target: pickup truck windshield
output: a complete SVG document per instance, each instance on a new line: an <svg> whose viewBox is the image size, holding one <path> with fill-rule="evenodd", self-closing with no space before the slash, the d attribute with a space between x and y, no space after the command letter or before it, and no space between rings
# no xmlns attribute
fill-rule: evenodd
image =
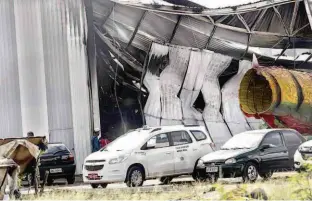
<svg viewBox="0 0 312 201"><path fill-rule="evenodd" d="M260 143L266 133L260 133L262 132L256 133L250 133L246 132L244 133L238 134L234 136L224 144L224 145L220 148L224 150L231 149L248 149L257 147Z"/></svg>

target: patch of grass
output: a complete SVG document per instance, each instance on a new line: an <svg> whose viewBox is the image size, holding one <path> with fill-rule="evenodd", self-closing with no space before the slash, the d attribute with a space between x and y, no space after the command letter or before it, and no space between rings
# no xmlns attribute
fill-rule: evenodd
<svg viewBox="0 0 312 201"><path fill-rule="evenodd" d="M195 182L176 185L174 184L170 186L160 186L141 188L130 188L116 189L112 188L104 189L87 189L65 190L57 190L47 191L39 197L34 197L34 195L24 195L23 200L240 200L245 199L250 193L252 191L259 188L264 190L268 196L269 200L288 200L292 199L299 200L312 200L312 188L310 184L312 184L312 173L308 171L304 173L294 175L289 178L275 178L268 181L261 181L251 184L222 184L222 182L212 185L208 183L199 183Z"/></svg>

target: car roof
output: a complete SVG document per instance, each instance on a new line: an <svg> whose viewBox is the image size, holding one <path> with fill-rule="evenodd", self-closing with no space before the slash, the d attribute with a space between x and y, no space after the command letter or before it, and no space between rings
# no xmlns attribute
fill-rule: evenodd
<svg viewBox="0 0 312 201"><path fill-rule="evenodd" d="M62 146L67 146L63 143L48 143L48 145Z"/></svg>
<svg viewBox="0 0 312 201"><path fill-rule="evenodd" d="M135 131L144 133L148 136L155 134L157 132L166 132L182 130L195 130L206 131L206 129L204 126L192 125L173 125L169 126L158 126L156 127L144 126L141 128L130 130L126 133L134 132Z"/></svg>
<svg viewBox="0 0 312 201"><path fill-rule="evenodd" d="M297 132L297 131L293 129L283 128L278 129L280 128L276 129L263 129L255 130L245 131L244 134L245 132L252 133L256 133L254 134L259 133L268 133L274 131L292 131Z"/></svg>

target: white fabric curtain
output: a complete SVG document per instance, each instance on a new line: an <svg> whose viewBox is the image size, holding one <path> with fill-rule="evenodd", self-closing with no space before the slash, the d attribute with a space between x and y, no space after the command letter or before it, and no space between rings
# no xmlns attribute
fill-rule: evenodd
<svg viewBox="0 0 312 201"><path fill-rule="evenodd" d="M245 73L250 69L252 65L250 61L244 60L239 61L239 68L238 73L234 76L223 86L222 91L222 109L224 118L231 131L233 135L249 130L259 129L259 127L263 120L258 120L254 118L248 118L244 116L240 108L239 103L239 89L241 81Z"/></svg>
<svg viewBox="0 0 312 201"><path fill-rule="evenodd" d="M220 112L221 102L221 95L219 83L218 78L223 71L230 65L232 58L224 55L214 53L211 60L206 69L205 74L203 86L201 90L206 104L203 113L203 118L207 127L208 131L217 147L218 148L232 136L230 131L223 119L223 118Z"/></svg>
<svg viewBox="0 0 312 201"><path fill-rule="evenodd" d="M190 48L178 47L169 47L169 64L162 72L160 76L160 91L162 110L162 114L161 125L175 125L182 124L182 110L181 101L178 97L178 94L182 86L187 68L189 62L190 52Z"/></svg>
<svg viewBox="0 0 312 201"><path fill-rule="evenodd" d="M161 111L160 90L160 80L159 76L153 71L157 70L156 71L159 69L152 69L150 68L158 68L154 66L152 67L152 63L156 59L161 59L166 55L167 55L169 50L168 46L161 45L159 44L153 43L150 51L149 60L147 71L143 81L143 83L148 90L149 91L149 95L146 103L144 109L145 118L146 122L146 125L153 126L160 126L161 122L160 123L161 115ZM150 60L153 58L154 60Z"/></svg>

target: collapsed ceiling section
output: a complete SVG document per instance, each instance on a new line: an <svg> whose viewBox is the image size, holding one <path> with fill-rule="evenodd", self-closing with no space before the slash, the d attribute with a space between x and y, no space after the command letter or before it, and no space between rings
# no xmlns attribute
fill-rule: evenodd
<svg viewBox="0 0 312 201"><path fill-rule="evenodd" d="M157 3L153 4L144 4L136 2L127 1L93 0L93 15L96 35L107 45L114 55L125 62L137 72L141 72L144 64L144 58L150 47L152 42L184 46L201 49L207 49L219 53L230 56L238 60L243 58L251 60L253 54L258 55L259 62L264 65L281 65L292 68L310 68L310 53L303 59L298 59L298 54L291 57L284 56L287 49L309 49L312 45L312 33L309 21L308 14L310 11L308 2L298 0L298 1L283 0L263 1L247 4L215 9L209 9L197 4L187 4L188 1L182 1L183 5L175 5L176 1L172 0L168 0L162 5ZM272 48L281 50L279 54L272 56L268 56L256 50L259 48Z"/></svg>

